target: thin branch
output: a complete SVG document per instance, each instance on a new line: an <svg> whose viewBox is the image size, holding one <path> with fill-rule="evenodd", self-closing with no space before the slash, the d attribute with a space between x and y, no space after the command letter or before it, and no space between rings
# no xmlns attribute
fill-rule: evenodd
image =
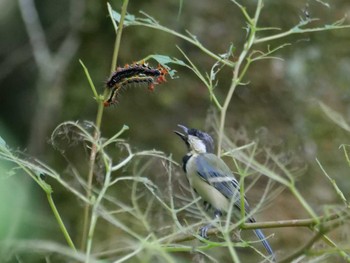
<svg viewBox="0 0 350 263"><path fill-rule="evenodd" d="M182 39L192 44L197 47L204 52L204 53L218 61L230 67L234 67L235 63L226 59L223 59L206 48L196 39L194 35L189 35L193 37L191 37L185 36L185 35L161 25L155 21L154 20L154 19L147 15L143 12L140 12L150 19L151 22L145 23L147 22L137 21L139 20L128 21L128 25L131 26L141 26L151 28L162 31Z"/></svg>
<svg viewBox="0 0 350 263"><path fill-rule="evenodd" d="M116 32L116 37L111 66L111 72L113 72L115 68L117 63L117 59L119 51L121 36L122 35L124 16L125 18L128 2L128 0L124 0L122 7L122 17ZM87 191L86 195L89 200L91 196L92 183L94 171L96 157L97 151L97 147L96 143L93 143L90 155L89 171L88 176L88 180ZM104 107L103 100L100 100L98 106L98 110L95 123L97 128L94 135L94 141L98 141L100 137L100 129L102 121ZM90 205L86 204L84 211L84 216L83 231L81 247L82 249L84 248L87 236L87 231L89 223ZM110 13L112 11L108 3L107 7ZM107 88L104 93L104 98L107 92ZM90 230L91 232L91 225Z"/></svg>
<svg viewBox="0 0 350 263"><path fill-rule="evenodd" d="M47 198L50 206L59 225L62 232L63 233L67 243L76 253L77 251L73 242L68 232L60 215L52 198L52 197L51 193L47 193Z"/></svg>
<svg viewBox="0 0 350 263"><path fill-rule="evenodd" d="M112 61L111 66L111 73L113 73L114 72L116 68L119 51L122 33L123 29L124 21L126 13L129 0L123 0L123 4L121 10L121 16L120 21L118 26L117 27L115 22L113 23L114 27L116 30L116 35L115 44L114 48ZM107 3L107 6L111 19L114 21L112 13L112 9L109 3Z"/></svg>
<svg viewBox="0 0 350 263"><path fill-rule="evenodd" d="M222 143L224 135L224 130L226 118L226 114L236 88L240 83L243 76L240 72L241 72L241 67L243 62L246 58L254 42L256 35L256 30L259 17L261 11L263 7L262 0L259 0L256 9L255 15L253 20L247 15L245 9L241 7L241 11L249 18L249 28L250 30L248 39L244 46L244 48L239 57L234 67L233 76L230 88L226 96L225 101L221 110L219 131L218 138L218 144L217 155L219 156L221 155ZM243 72L247 71L247 67L246 67Z"/></svg>
<svg viewBox="0 0 350 263"><path fill-rule="evenodd" d="M293 227L302 227L313 228L318 225L322 222L322 224L334 221L336 220L341 220L342 222L346 219L350 218L349 211L345 210L340 212L331 214L332 215L318 217L317 219L313 218L303 219L285 220L275 221L257 222L253 223L246 223L239 228L247 230L250 229L276 228ZM192 233L180 233L180 234L170 237L161 241L165 244L168 243L179 243L191 240L198 238L198 236ZM208 236L212 236L220 234L220 230L216 228L208 230ZM229 231L232 231L237 228L237 224L232 224L232 227L230 227ZM338 225L338 221L334 222Z"/></svg>
<svg viewBox="0 0 350 263"><path fill-rule="evenodd" d="M291 262L295 259L304 254L319 240L324 237L325 234L338 227L344 224L343 219L339 218L329 226L320 226L318 232L305 244L296 251L290 255L280 261L280 263L284 263Z"/></svg>
<svg viewBox="0 0 350 263"><path fill-rule="evenodd" d="M330 25L326 25L322 27L312 28L300 28L308 24L313 21L315 21L315 19L308 19L310 20L306 20L302 21L297 25L287 31L277 34L262 38L258 39L260 38L254 40L254 44L257 44L274 40L286 37L295 34L302 34L316 32L331 30L336 30L350 28L350 25L342 25L343 19L339 20L334 23Z"/></svg>

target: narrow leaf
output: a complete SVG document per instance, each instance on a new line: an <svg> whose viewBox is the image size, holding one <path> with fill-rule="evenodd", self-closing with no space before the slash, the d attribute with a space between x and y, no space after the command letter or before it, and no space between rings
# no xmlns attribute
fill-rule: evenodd
<svg viewBox="0 0 350 263"><path fill-rule="evenodd" d="M321 108L328 118L330 119L339 126L347 131L349 131L350 133L350 127L349 125L343 117L343 116L322 102L320 101L318 101Z"/></svg>

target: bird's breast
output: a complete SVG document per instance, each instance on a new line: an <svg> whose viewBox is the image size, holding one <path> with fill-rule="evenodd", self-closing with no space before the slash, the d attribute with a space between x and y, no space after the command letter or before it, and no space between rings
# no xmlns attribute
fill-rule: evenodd
<svg viewBox="0 0 350 263"><path fill-rule="evenodd" d="M226 213L229 209L230 202L224 195L213 186L211 185L200 176L198 172L198 168L196 164L196 156L192 156L191 158L187 160L186 169L187 173L186 174L192 188L194 188L198 195L202 197L202 199L211 204L212 207Z"/></svg>

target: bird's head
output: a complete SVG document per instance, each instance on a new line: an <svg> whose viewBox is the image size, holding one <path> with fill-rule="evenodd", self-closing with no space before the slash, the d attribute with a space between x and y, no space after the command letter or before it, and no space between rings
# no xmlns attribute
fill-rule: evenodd
<svg viewBox="0 0 350 263"><path fill-rule="evenodd" d="M176 131L174 131L186 144L188 146L189 150L195 153L213 153L214 151L214 142L211 136L208 134L199 130L191 128L191 129L186 127L182 125L177 125L185 132L183 133Z"/></svg>

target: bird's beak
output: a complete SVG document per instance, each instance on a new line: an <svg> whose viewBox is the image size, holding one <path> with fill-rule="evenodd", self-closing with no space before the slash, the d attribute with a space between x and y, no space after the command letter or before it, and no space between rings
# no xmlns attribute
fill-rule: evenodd
<svg viewBox="0 0 350 263"><path fill-rule="evenodd" d="M178 131L174 131L174 133L178 135L185 143L187 143L188 137L188 128L184 126L179 124L178 127L179 127L186 133L184 134Z"/></svg>

